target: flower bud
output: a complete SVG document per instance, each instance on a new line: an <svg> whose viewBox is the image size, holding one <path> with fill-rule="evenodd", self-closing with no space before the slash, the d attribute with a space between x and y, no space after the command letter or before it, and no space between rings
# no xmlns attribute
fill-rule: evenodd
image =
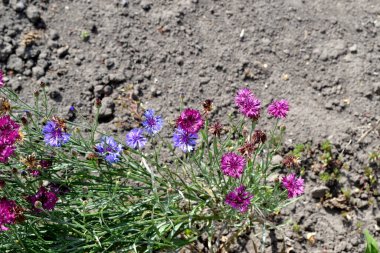
<svg viewBox="0 0 380 253"><path fill-rule="evenodd" d="M35 208L40 209L42 208L42 203L39 201L35 201L34 206Z"/></svg>
<svg viewBox="0 0 380 253"><path fill-rule="evenodd" d="M40 95L40 91L38 90L34 90L33 94L34 94L35 97L38 97Z"/></svg>
<svg viewBox="0 0 380 253"><path fill-rule="evenodd" d="M95 102L95 106L98 108L100 108L102 104L102 103L101 99L97 98L96 98Z"/></svg>

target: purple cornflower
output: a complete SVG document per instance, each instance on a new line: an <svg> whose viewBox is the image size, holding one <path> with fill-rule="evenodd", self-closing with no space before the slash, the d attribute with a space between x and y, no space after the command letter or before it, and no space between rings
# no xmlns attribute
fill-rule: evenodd
<svg viewBox="0 0 380 253"><path fill-rule="evenodd" d="M253 96L252 92L247 88L243 88L239 90L238 91L235 98L235 102L236 106L241 107L245 105L247 99L248 99Z"/></svg>
<svg viewBox="0 0 380 253"><path fill-rule="evenodd" d="M150 135L154 135L160 131L162 129L163 125L163 120L161 116L155 116L155 111L151 109L149 109L144 113L145 119L146 120L142 122L142 124L146 132Z"/></svg>
<svg viewBox="0 0 380 253"><path fill-rule="evenodd" d="M297 178L295 174L293 173L282 178L282 186L287 189L288 193L288 198L293 198L303 194L304 190L304 180L301 178Z"/></svg>
<svg viewBox="0 0 380 253"><path fill-rule="evenodd" d="M44 135L44 140L46 144L51 146L54 147L59 147L68 142L70 138L71 135L68 133L66 133L65 129L57 124L55 121L48 121L44 127L43 128L42 132Z"/></svg>
<svg viewBox="0 0 380 253"><path fill-rule="evenodd" d="M50 190L50 192L52 192L57 195L65 195L69 193L70 192L70 188L68 186L57 183L50 183L48 186Z"/></svg>
<svg viewBox="0 0 380 253"><path fill-rule="evenodd" d="M9 157L14 153L15 149L16 149L14 145L17 140L20 136L19 131L19 127L20 127L16 122L11 119L9 115L4 116L0 117L0 163L4 163L8 162Z"/></svg>
<svg viewBox="0 0 380 253"><path fill-rule="evenodd" d="M189 133L196 133L203 127L204 123L204 122L200 113L198 110L187 108L181 114L178 118L176 123L178 127Z"/></svg>
<svg viewBox="0 0 380 253"><path fill-rule="evenodd" d="M190 133L186 131L185 131L181 128L179 127L175 129L175 132L173 136L173 140L174 146L180 148L184 153L190 152L194 149L196 145L196 141L198 137L199 136L195 133Z"/></svg>
<svg viewBox="0 0 380 253"><path fill-rule="evenodd" d="M241 185L241 186L236 188L231 192L229 192L226 196L225 203L229 205L233 208L243 213L247 211L251 202L252 197L253 199L253 195L245 190L245 186Z"/></svg>
<svg viewBox="0 0 380 253"><path fill-rule="evenodd" d="M74 112L75 111L75 107L74 106L70 106L69 110L70 112Z"/></svg>
<svg viewBox="0 0 380 253"><path fill-rule="evenodd" d="M58 200L58 198L55 193L48 191L45 187L41 186L35 195L27 196L26 200L33 205L33 209L37 212L41 212L43 210L37 205L40 204L43 209L48 210L53 210ZM41 203L36 203L36 202L40 202Z"/></svg>
<svg viewBox="0 0 380 253"><path fill-rule="evenodd" d="M14 152L16 148L12 145L0 145L0 163L7 163L9 158Z"/></svg>
<svg viewBox="0 0 380 253"><path fill-rule="evenodd" d="M20 208L16 205L15 201L6 199L7 198L4 198L0 199L0 231L5 231L10 229L4 226L7 224L13 224L16 222L18 214L17 210Z"/></svg>
<svg viewBox="0 0 380 253"><path fill-rule="evenodd" d="M286 118L287 114L289 110L289 104L287 100L277 100L279 101L274 101L269 105L267 110L270 115L276 118Z"/></svg>
<svg viewBox="0 0 380 253"><path fill-rule="evenodd" d="M252 92L248 89L247 88L243 88L238 91L236 96L235 99L235 103L238 107L241 113L245 116L252 119L258 119L260 115L261 104L260 100L256 98Z"/></svg>
<svg viewBox="0 0 380 253"><path fill-rule="evenodd" d="M221 169L223 173L224 174L234 178L240 178L244 171L244 169L246 165L246 161L243 157L231 152L224 154L221 159Z"/></svg>
<svg viewBox="0 0 380 253"><path fill-rule="evenodd" d="M4 87L3 73L1 69L0 70L0 88Z"/></svg>
<svg viewBox="0 0 380 253"><path fill-rule="evenodd" d="M144 147L147 142L147 140L145 136L144 135L144 131L140 128L136 128L127 133L126 138L126 144L131 148L136 149L140 149Z"/></svg>
<svg viewBox="0 0 380 253"><path fill-rule="evenodd" d="M95 149L101 156L103 156L106 161L110 163L115 163L119 161L120 153L121 153L123 149L121 144L119 144L115 141L113 137L103 136L101 139L101 143L96 144Z"/></svg>

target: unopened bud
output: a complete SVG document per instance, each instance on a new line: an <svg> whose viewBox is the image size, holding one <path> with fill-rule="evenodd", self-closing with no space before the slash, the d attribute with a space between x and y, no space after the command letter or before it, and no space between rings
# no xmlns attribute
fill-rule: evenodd
<svg viewBox="0 0 380 253"><path fill-rule="evenodd" d="M102 103L101 99L97 98L96 97L95 105L98 109L99 108L101 107Z"/></svg>
<svg viewBox="0 0 380 253"><path fill-rule="evenodd" d="M34 90L33 94L34 94L35 97L38 97L40 95L40 91L38 90Z"/></svg>
<svg viewBox="0 0 380 253"><path fill-rule="evenodd" d="M24 126L28 125L28 121L26 117L24 116L22 116L21 121Z"/></svg>
<svg viewBox="0 0 380 253"><path fill-rule="evenodd" d="M38 209L41 209L42 207L42 203L40 201L36 201L34 204L34 207Z"/></svg>

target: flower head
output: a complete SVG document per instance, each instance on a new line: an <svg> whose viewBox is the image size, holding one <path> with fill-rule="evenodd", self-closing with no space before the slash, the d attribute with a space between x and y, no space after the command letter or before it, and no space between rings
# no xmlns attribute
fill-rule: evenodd
<svg viewBox="0 0 380 253"><path fill-rule="evenodd" d="M288 198L293 198L303 194L304 190L304 180L301 178L297 178L295 174L293 173L282 178L282 186L287 189L288 193Z"/></svg>
<svg viewBox="0 0 380 253"><path fill-rule="evenodd" d="M2 115L10 112L11 110L11 105L9 100L5 98L0 98L0 115Z"/></svg>
<svg viewBox="0 0 380 253"><path fill-rule="evenodd" d="M286 168L290 169L295 168L299 168L300 166L300 159L297 157L293 155L287 155L287 157L286 155L282 161L282 163Z"/></svg>
<svg viewBox="0 0 380 253"><path fill-rule="evenodd" d="M43 210L37 205L36 201L37 202L41 203L41 207L46 210L53 210L58 200L58 198L55 193L48 191L45 187L41 186L35 195L27 196L26 200L33 205L33 209L37 212L41 212Z"/></svg>
<svg viewBox="0 0 380 253"><path fill-rule="evenodd" d="M70 188L67 186L62 184L56 183L50 183L48 186L50 190L50 192L52 192L57 195L64 195L70 192Z"/></svg>
<svg viewBox="0 0 380 253"><path fill-rule="evenodd" d="M289 110L289 104L287 100L277 100L279 101L274 101L269 105L267 110L270 115L276 118L286 118L287 114Z"/></svg>
<svg viewBox="0 0 380 253"><path fill-rule="evenodd" d="M11 119L9 115L5 115L5 116L0 117L0 145L13 145L19 137L19 129L20 127L16 122Z"/></svg>
<svg viewBox="0 0 380 253"><path fill-rule="evenodd" d="M251 202L252 197L253 199L253 195L245 190L245 186L241 185L241 186L236 188L231 192L226 195L225 203L229 205L233 208L243 213L247 211Z"/></svg>
<svg viewBox="0 0 380 253"><path fill-rule="evenodd" d="M123 149L121 144L119 144L111 137L104 136L101 140L101 143L96 144L95 149L101 156L103 156L106 161L110 163L115 163L119 161L120 153L121 153Z"/></svg>
<svg viewBox="0 0 380 253"><path fill-rule="evenodd" d="M198 110L187 108L181 114L177 120L177 127L178 127L189 133L196 133L203 127L204 123L204 122L200 113Z"/></svg>
<svg viewBox="0 0 380 253"><path fill-rule="evenodd" d="M255 143L253 142L245 142L243 146L241 146L238 150L241 154L247 157L250 157L257 149L257 147Z"/></svg>
<svg viewBox="0 0 380 253"><path fill-rule="evenodd" d="M155 116L155 111L151 109L148 109L144 114L145 119L142 123L143 126L146 131L149 135L153 135L157 133L162 129L163 125L163 120L161 116Z"/></svg>
<svg viewBox="0 0 380 253"><path fill-rule="evenodd" d="M44 127L43 128L42 132L44 135L44 140L46 144L51 146L54 147L59 147L68 142L71 136L68 132L67 134L64 126L62 126L55 121L51 120L53 121L48 121Z"/></svg>
<svg viewBox="0 0 380 253"><path fill-rule="evenodd" d="M223 173L224 174L228 176L236 178L240 178L244 171L246 163L246 161L243 157L231 152L224 154L221 159L221 169Z"/></svg>
<svg viewBox="0 0 380 253"><path fill-rule="evenodd" d="M204 101L203 104L203 110L205 114L206 112L206 114L211 112L213 108L213 101L210 99L208 99Z"/></svg>
<svg viewBox="0 0 380 253"><path fill-rule="evenodd" d="M238 91L236 96L235 99L235 103L238 107L241 113L245 116L249 118L256 119L258 119L260 115L261 104L260 100L256 98L252 92L248 89L247 88L243 88Z"/></svg>
<svg viewBox="0 0 380 253"><path fill-rule="evenodd" d="M216 122L212 124L209 128L209 132L213 135L217 137L220 137L222 133L224 130L224 128L222 124L218 121L216 121Z"/></svg>
<svg viewBox="0 0 380 253"><path fill-rule="evenodd" d="M9 158L14 152L16 148L12 145L0 145L0 163L7 163L9 159Z"/></svg>
<svg viewBox="0 0 380 253"><path fill-rule="evenodd" d="M179 127L175 130L175 132L173 136L173 140L174 146L180 148L184 153L190 152L194 149L196 145L196 141L198 137L199 136L195 133L190 133L186 131Z"/></svg>
<svg viewBox="0 0 380 253"><path fill-rule="evenodd" d="M147 140L145 136L144 135L144 131L140 128L136 128L127 133L126 138L126 144L131 148L136 149L140 149L144 147L147 142Z"/></svg>
<svg viewBox="0 0 380 253"><path fill-rule="evenodd" d="M0 88L4 87L3 73L1 69L0 70Z"/></svg>
<svg viewBox="0 0 380 253"><path fill-rule="evenodd" d="M255 130L253 135L252 136L252 142L256 144L260 144L261 142L261 144L265 143L267 138L265 133L263 131L259 130Z"/></svg>
<svg viewBox="0 0 380 253"><path fill-rule="evenodd" d="M0 231L5 231L10 229L4 226L8 224L13 224L18 221L22 220L23 216L21 207L17 206L15 201L6 199L7 198L4 198L0 199Z"/></svg>

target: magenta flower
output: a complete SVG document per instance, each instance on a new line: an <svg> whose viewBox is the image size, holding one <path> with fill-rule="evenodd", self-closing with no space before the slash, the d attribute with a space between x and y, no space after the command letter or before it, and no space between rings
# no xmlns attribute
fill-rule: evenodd
<svg viewBox="0 0 380 253"><path fill-rule="evenodd" d="M0 88L4 87L3 73L1 69L0 70Z"/></svg>
<svg viewBox="0 0 380 253"><path fill-rule="evenodd" d="M37 201L41 203L41 207L46 210L53 210L58 200L58 198L55 193L51 192L49 192L46 188L42 186L35 195L27 196L26 200L33 205L33 209L37 212L41 212L42 210L41 208L37 206Z"/></svg>
<svg viewBox="0 0 380 253"><path fill-rule="evenodd" d="M5 115L5 116L0 117L0 145L13 145L19 137L19 130L20 126L14 121L11 119L9 115Z"/></svg>
<svg viewBox="0 0 380 253"><path fill-rule="evenodd" d="M203 127L204 123L204 122L200 113L198 110L187 108L181 114L177 120L177 127L178 127L189 133L196 133Z"/></svg>
<svg viewBox="0 0 380 253"><path fill-rule="evenodd" d="M18 217L20 214L20 208L16 205L15 201L6 199L7 198L4 198L0 199L0 231L5 231L10 229L4 226L8 224L13 224L17 221Z"/></svg>
<svg viewBox="0 0 380 253"><path fill-rule="evenodd" d="M243 213L247 211L251 202L252 197L253 199L253 195L245 190L245 186L241 185L241 186L236 188L231 192L229 192L226 196L225 203L229 205L233 208Z"/></svg>
<svg viewBox="0 0 380 253"><path fill-rule="evenodd" d="M15 149L14 144L19 137L19 127L20 127L16 122L11 119L9 115L4 116L0 117L0 163L7 163L10 156L14 153Z"/></svg>
<svg viewBox="0 0 380 253"><path fill-rule="evenodd" d="M247 88L243 88L238 91L236 96L235 99L235 103L238 107L241 113L245 116L252 119L258 119L260 115L261 104L260 100L256 98L252 92L248 89Z"/></svg>
<svg viewBox="0 0 380 253"><path fill-rule="evenodd" d="M276 100L278 101L274 101L269 105L267 110L270 115L276 118L286 118L287 114L289 110L289 105L287 100Z"/></svg>
<svg viewBox="0 0 380 253"><path fill-rule="evenodd" d="M289 175L282 178L282 186L287 189L288 193L288 198L293 198L303 194L304 190L304 180L301 178L297 178L295 174L293 173Z"/></svg>
<svg viewBox="0 0 380 253"><path fill-rule="evenodd" d="M0 163L7 163L9 159L9 158L14 152L16 148L12 145L0 145Z"/></svg>
<svg viewBox="0 0 380 253"><path fill-rule="evenodd" d="M246 161L243 157L231 152L224 154L221 159L221 169L223 173L224 174L231 177L236 178L240 178L244 171L245 165L246 165Z"/></svg>

